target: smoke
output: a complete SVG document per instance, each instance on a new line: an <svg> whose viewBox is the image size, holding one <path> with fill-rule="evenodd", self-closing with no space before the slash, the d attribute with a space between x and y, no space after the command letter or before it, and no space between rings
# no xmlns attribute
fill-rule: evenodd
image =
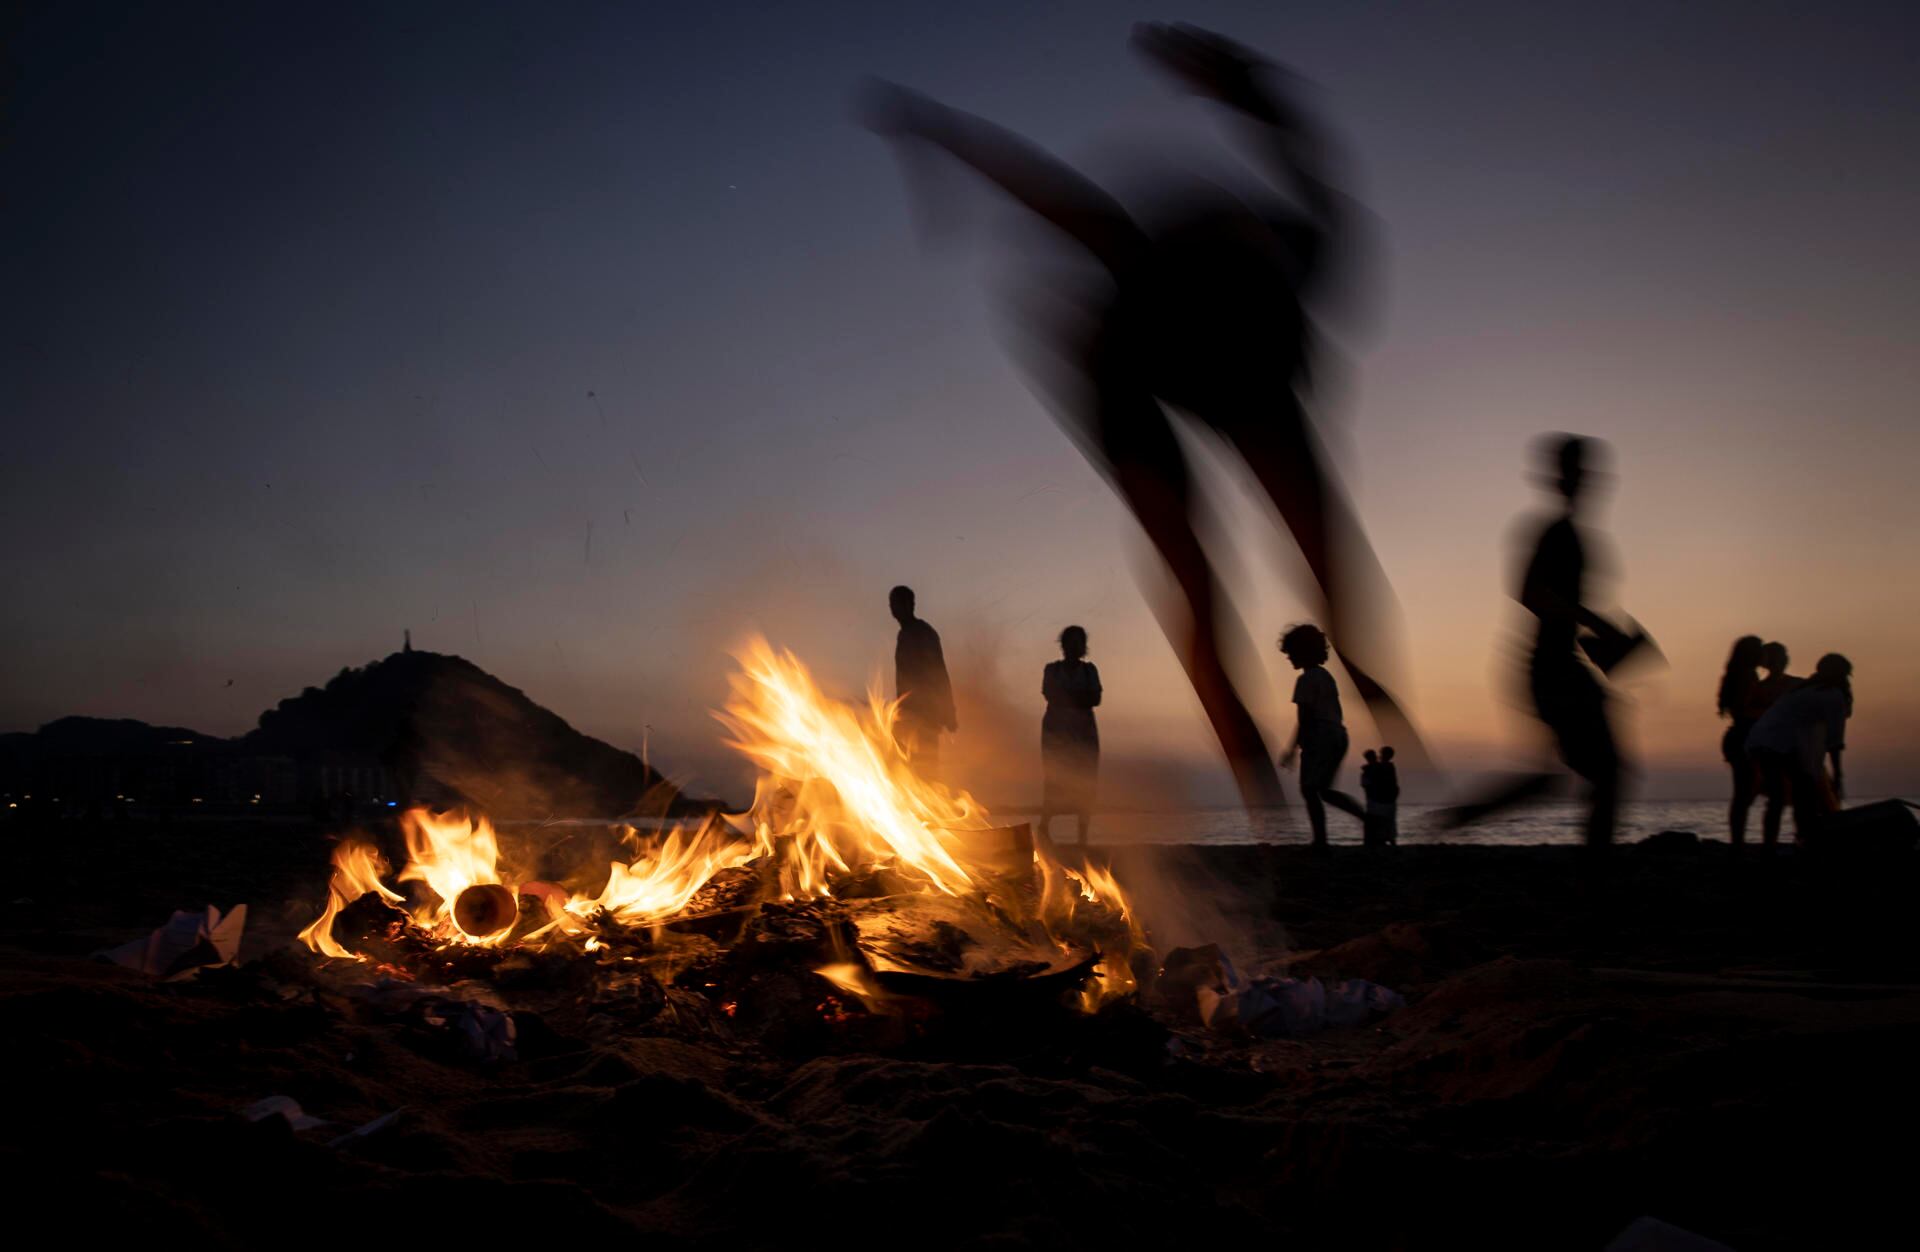
<svg viewBox="0 0 1920 1252"><path fill-rule="evenodd" d="M1017 685L1007 672L1008 640L1004 629L976 621L962 621L943 641L961 729L945 741L942 768L948 782L966 789L990 807L1020 810L1036 806L1040 797L1040 686L1038 669L1031 676L1031 696L1023 700L1016 697Z"/></svg>
<svg viewBox="0 0 1920 1252"><path fill-rule="evenodd" d="M965 789L990 808L1001 813L1037 813L1042 795L1040 731L1045 705L1040 691L1044 664L1058 657L1053 634L1039 635L1022 644L1012 643L1006 628L964 617L950 625L942 636L961 729L944 741L942 770L948 783ZM1103 743L1098 786L1099 809L1129 811L1173 811L1192 807L1196 766L1167 758L1114 751ZM1095 715L1108 722L1111 702Z"/></svg>
<svg viewBox="0 0 1920 1252"><path fill-rule="evenodd" d="M1112 866L1161 961L1174 948L1217 944L1243 973L1253 970L1257 961L1290 948L1289 937L1280 916L1279 885L1263 848L1248 848L1244 857L1227 848L1200 849L1181 845L1131 845L1112 850Z"/></svg>

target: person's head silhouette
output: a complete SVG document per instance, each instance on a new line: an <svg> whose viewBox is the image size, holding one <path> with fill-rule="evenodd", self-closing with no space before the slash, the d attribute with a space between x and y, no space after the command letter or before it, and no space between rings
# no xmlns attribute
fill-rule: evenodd
<svg viewBox="0 0 1920 1252"><path fill-rule="evenodd" d="M1541 438L1536 445L1543 482L1565 499L1571 512L1600 473L1604 445L1588 437L1563 433L1554 433Z"/></svg>
<svg viewBox="0 0 1920 1252"><path fill-rule="evenodd" d="M1325 634L1317 627L1311 624L1301 624L1289 628L1279 639L1279 649L1296 669L1304 669L1325 663L1329 657L1329 645Z"/></svg>
<svg viewBox="0 0 1920 1252"><path fill-rule="evenodd" d="M1393 747L1389 746L1384 746L1381 751L1381 758L1383 762L1390 762L1394 759L1395 751Z"/></svg>
<svg viewBox="0 0 1920 1252"><path fill-rule="evenodd" d="M1839 653L1830 653L1822 656L1817 663L1810 681L1816 685L1848 689L1853 668L1849 659Z"/></svg>
<svg viewBox="0 0 1920 1252"><path fill-rule="evenodd" d="M1374 764L1378 762L1379 754L1373 749L1364 750L1363 759L1369 764Z"/></svg>
<svg viewBox="0 0 1920 1252"><path fill-rule="evenodd" d="M1068 660L1081 660L1086 656L1088 649L1087 633L1081 626L1070 625L1059 634L1058 641L1063 657Z"/></svg>
<svg viewBox="0 0 1920 1252"><path fill-rule="evenodd" d="M889 592L889 606L892 616L903 625L915 619L915 594L912 589L904 585L897 585Z"/></svg>
<svg viewBox="0 0 1920 1252"><path fill-rule="evenodd" d="M1777 641L1765 643L1758 653L1758 664L1771 674L1785 673L1790 662L1788 650L1784 644Z"/></svg>
<svg viewBox="0 0 1920 1252"><path fill-rule="evenodd" d="M1763 662L1765 644L1759 636L1747 635L1736 639L1730 650L1717 695L1717 710L1723 714L1736 717L1740 715L1741 708L1755 682L1754 672Z"/></svg>

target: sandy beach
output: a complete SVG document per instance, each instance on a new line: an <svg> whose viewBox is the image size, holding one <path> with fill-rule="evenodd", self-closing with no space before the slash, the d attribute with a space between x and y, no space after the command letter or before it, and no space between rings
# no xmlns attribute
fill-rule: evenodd
<svg viewBox="0 0 1920 1252"><path fill-rule="evenodd" d="M1204 937L1228 946L1245 975L1285 971L1371 979L1401 991L1410 1003L1376 1023L1295 1039L1233 1039L1142 1003L1062 1022L987 1021L962 1040L908 1040L884 1049L783 1047L676 1016L637 1023L576 1007L524 1009L500 989L519 1026L519 1059L488 1065L450 1054L444 1039L346 994L292 938L322 898L326 841L304 824L200 824L175 830L132 824L9 830L24 860L0 930L0 1002L16 1091L4 1151L19 1194L66 1193L71 1232L210 1246L297 1246L416 1236L493 1247L519 1229L664 1246L786 1247L824 1235L847 1245L1127 1247L1151 1240L1292 1240L1297 1246L1598 1248L1645 1214L1741 1249L1842 1245L1901 1215L1910 1154L1886 1137L1917 1111L1911 1057L1920 1040L1920 943L1908 921L1916 876L1910 860L1867 874L1705 844L1669 851L1627 845L1600 864L1572 848L1425 847L1316 857L1299 848L1119 849L1113 860L1163 946ZM88 957L189 906L250 904L243 965L164 985ZM329 1125L299 1132L279 1116L248 1123L241 1110L279 1094ZM398 1110L371 1134L342 1136Z"/></svg>

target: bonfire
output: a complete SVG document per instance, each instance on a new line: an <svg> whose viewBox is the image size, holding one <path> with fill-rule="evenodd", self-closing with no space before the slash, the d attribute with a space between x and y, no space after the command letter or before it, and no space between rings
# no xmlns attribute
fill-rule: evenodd
<svg viewBox="0 0 1920 1252"><path fill-rule="evenodd" d="M930 1004L1003 1002L1006 994L1090 1011L1131 993L1147 947L1120 884L1097 865L1070 866L1024 825L1001 825L969 794L915 774L893 736L897 705L873 691L862 707L827 697L796 656L756 638L742 652L720 720L760 775L748 810L654 830L623 827L622 854L590 891L539 878L510 863L486 814L409 809L401 817L406 859L396 875L371 839L351 836L337 846L325 911L300 936L322 957L368 964L381 976L412 981L525 967L524 958L702 993L729 1018L770 1001L805 1004L830 1022ZM775 969L808 980L802 992L766 995Z"/></svg>

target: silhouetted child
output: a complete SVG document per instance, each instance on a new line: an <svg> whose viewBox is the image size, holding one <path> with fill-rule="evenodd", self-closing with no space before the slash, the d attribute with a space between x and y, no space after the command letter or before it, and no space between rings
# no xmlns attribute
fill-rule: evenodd
<svg viewBox="0 0 1920 1252"><path fill-rule="evenodd" d="M1365 846L1379 846L1383 841L1381 835L1374 797L1378 789L1379 755L1374 749L1368 749L1363 754L1363 764L1359 772L1360 787L1367 798L1366 807L1367 815L1363 821L1363 842Z"/></svg>
<svg viewBox="0 0 1920 1252"><path fill-rule="evenodd" d="M1399 790L1393 747L1388 746L1381 749L1378 756L1370 749L1365 755L1370 764L1362 770L1362 788L1366 798L1365 841L1368 846L1392 846L1397 844L1397 801Z"/></svg>
<svg viewBox="0 0 1920 1252"><path fill-rule="evenodd" d="M1309 819L1314 849L1325 850L1329 845L1325 808L1328 804L1366 823L1366 812L1359 802L1333 788L1333 782L1350 744L1334 679L1324 667L1331 654L1326 635L1311 623L1290 627L1278 642L1280 650L1300 673L1292 697L1298 713L1296 734L1281 761L1282 768L1291 769L1297 756L1300 764L1299 784Z"/></svg>

